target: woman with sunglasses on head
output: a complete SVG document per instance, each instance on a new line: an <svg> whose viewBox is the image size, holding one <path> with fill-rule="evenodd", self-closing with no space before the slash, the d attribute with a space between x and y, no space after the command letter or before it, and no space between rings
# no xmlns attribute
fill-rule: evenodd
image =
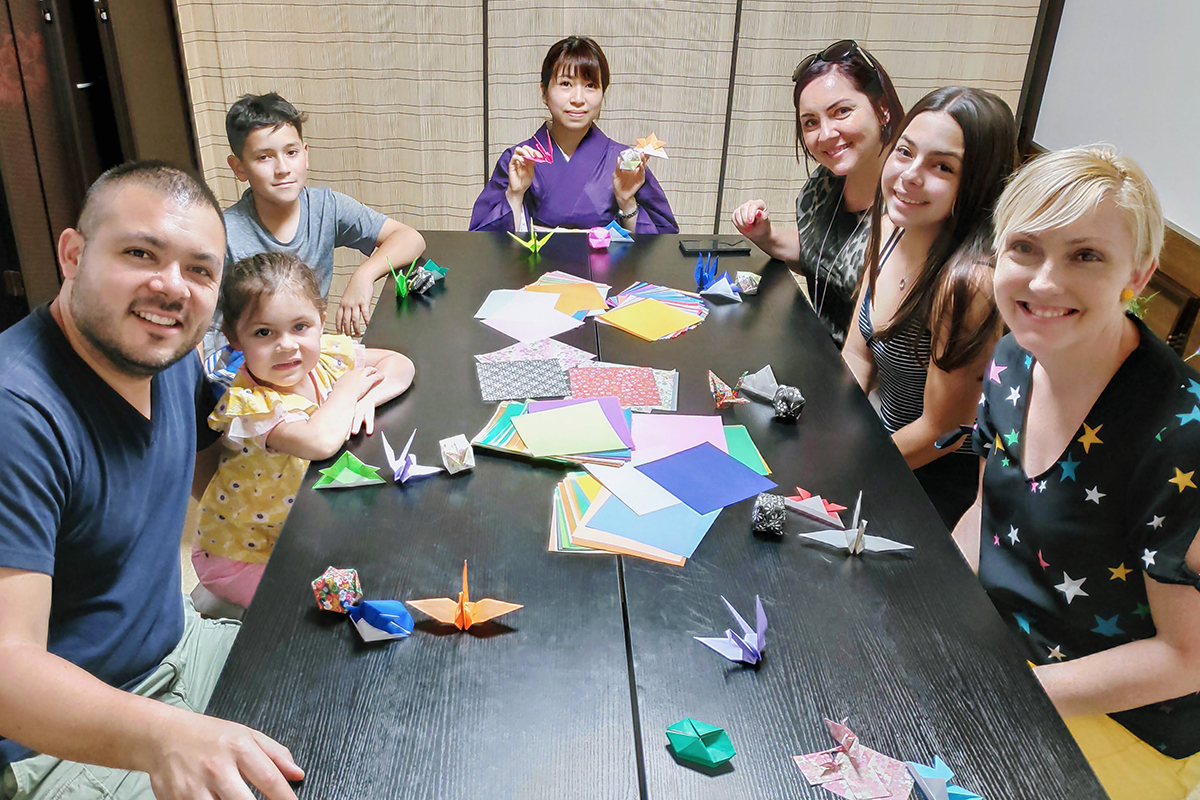
<svg viewBox="0 0 1200 800"><path fill-rule="evenodd" d="M595 125L610 79L609 64L599 45L589 37L568 37L552 45L541 67L541 98L552 118L533 137L501 154L493 175L474 204L469 230L530 231L530 225L584 229L606 225L614 221L637 233L678 233L678 227L662 188L646 167L646 154L623 166L621 155L626 146L608 139Z"/></svg>
<svg viewBox="0 0 1200 800"><path fill-rule="evenodd" d="M796 200L797 232L776 228L763 200L751 200L736 208L732 220L739 231L773 258L797 263L805 276L814 308L839 346L843 343L853 314L855 293L862 267L870 224L868 210L873 202L886 152L904 110L888 75L872 56L852 40L843 40L805 58L793 72L797 151L818 163Z"/></svg>
<svg viewBox="0 0 1200 800"><path fill-rule="evenodd" d="M1040 156L1021 168L1002 194L996 211L997 257L994 279L996 303L1011 332L997 346L987 374L973 438L976 452L986 459L977 499L958 525L953 536L1055 704L1112 800L1177 800L1195 796L1200 776L1200 493L1200 376L1125 309L1153 274L1165 231L1155 190L1135 163L1106 148L1078 148Z"/></svg>
<svg viewBox="0 0 1200 800"><path fill-rule="evenodd" d="M952 528L974 499L978 464L969 449L941 450L935 445L939 437L973 421L985 364L999 335L998 315L990 293L991 212L1016 161L1016 125L1011 111L1001 99L988 92L962 87L947 87L928 94L913 107L898 128L897 141L886 160L874 205L856 322L847 337L842 355L864 391L878 390L881 420L948 527Z"/></svg>

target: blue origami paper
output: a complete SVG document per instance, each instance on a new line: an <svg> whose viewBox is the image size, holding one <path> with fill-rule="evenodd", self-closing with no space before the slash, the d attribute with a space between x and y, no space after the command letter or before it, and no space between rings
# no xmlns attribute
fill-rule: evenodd
<svg viewBox="0 0 1200 800"><path fill-rule="evenodd" d="M414 620L402 602L391 600L363 601L358 605L349 607L347 611L351 620L362 639L368 642L405 638L413 632Z"/></svg>
<svg viewBox="0 0 1200 800"><path fill-rule="evenodd" d="M926 800L983 800L982 796L956 785L949 784L949 780L954 777L954 773L942 759L935 755L933 766L928 766L915 762L904 762Z"/></svg>
<svg viewBox="0 0 1200 800"><path fill-rule="evenodd" d="M635 467L699 514L705 514L776 488L776 484L708 442L704 442L694 447L652 462Z"/></svg>
<svg viewBox="0 0 1200 800"><path fill-rule="evenodd" d="M727 629L723 638L693 637L698 641L731 661L738 661L752 665L760 662L765 645L765 635L768 623L760 598L756 594L756 624L753 629L738 613L730 603L722 595L721 599L742 630L740 635L731 629Z"/></svg>

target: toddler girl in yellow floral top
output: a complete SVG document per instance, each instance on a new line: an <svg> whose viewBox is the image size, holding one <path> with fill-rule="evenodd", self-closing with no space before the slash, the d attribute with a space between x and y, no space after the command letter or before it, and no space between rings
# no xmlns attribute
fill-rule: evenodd
<svg viewBox="0 0 1200 800"><path fill-rule="evenodd" d="M344 335L322 335L326 309L313 270L291 254L264 253L237 262L224 278L220 298L225 336L244 353L244 365L208 420L212 429L222 432L225 448L216 473L202 498L200 521L192 558L201 586L216 597L245 607L250 603L310 460L330 458L354 432L374 430L374 408L408 389L415 371L407 357L389 350L363 348Z"/></svg>

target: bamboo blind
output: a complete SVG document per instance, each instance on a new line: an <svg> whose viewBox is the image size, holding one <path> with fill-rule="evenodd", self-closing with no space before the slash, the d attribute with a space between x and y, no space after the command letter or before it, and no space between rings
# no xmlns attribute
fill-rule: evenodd
<svg viewBox="0 0 1200 800"><path fill-rule="evenodd" d="M551 43L568 34L591 35L603 44L613 77L598 124L611 139L630 142L653 131L667 143L670 160L651 162L684 232L710 232L718 217L725 232L732 209L747 198L762 197L786 226L806 169L795 162L790 73L799 59L837 39L855 37L887 67L906 106L937 86L960 83L995 91L1016 107L1038 10L1038 0L969 0L953 3L877 0L659 0L568 3L550 0L533 8L516 0L354 0L328 5L317 0L176 0L189 88L204 173L223 204L232 204L242 192L226 164L225 111L241 94L276 90L309 114L310 183L331 186L419 229L465 229L475 198L503 149L528 137L547 116L538 87L541 60ZM336 300L360 257L355 253L338 252L331 300Z"/></svg>

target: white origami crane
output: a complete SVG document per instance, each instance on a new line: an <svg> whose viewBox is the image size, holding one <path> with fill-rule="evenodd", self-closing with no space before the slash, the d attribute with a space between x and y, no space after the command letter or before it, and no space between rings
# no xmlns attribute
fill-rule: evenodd
<svg viewBox="0 0 1200 800"><path fill-rule="evenodd" d="M885 552L912 549L913 546L877 536L866 535L867 520L860 520L862 494L860 490L853 514L851 525L843 530L824 530L811 533L800 534L801 537L836 547L845 548L851 555L858 555L865 551L876 552Z"/></svg>
<svg viewBox="0 0 1200 800"><path fill-rule="evenodd" d="M409 452L415 438L416 428L414 430L398 458L395 454L385 435L381 432L382 441L388 462L394 473L394 480L398 483L404 483L413 478L425 477L443 471L441 467L430 467L417 464L416 457Z"/></svg>
<svg viewBox="0 0 1200 800"><path fill-rule="evenodd" d="M757 664L761 659L765 644L765 635L768 623L761 601L756 594L756 625L753 630L722 595L722 600L742 630L741 636L728 628L725 633L725 637L693 637L698 641L731 661L738 661L750 664Z"/></svg>

